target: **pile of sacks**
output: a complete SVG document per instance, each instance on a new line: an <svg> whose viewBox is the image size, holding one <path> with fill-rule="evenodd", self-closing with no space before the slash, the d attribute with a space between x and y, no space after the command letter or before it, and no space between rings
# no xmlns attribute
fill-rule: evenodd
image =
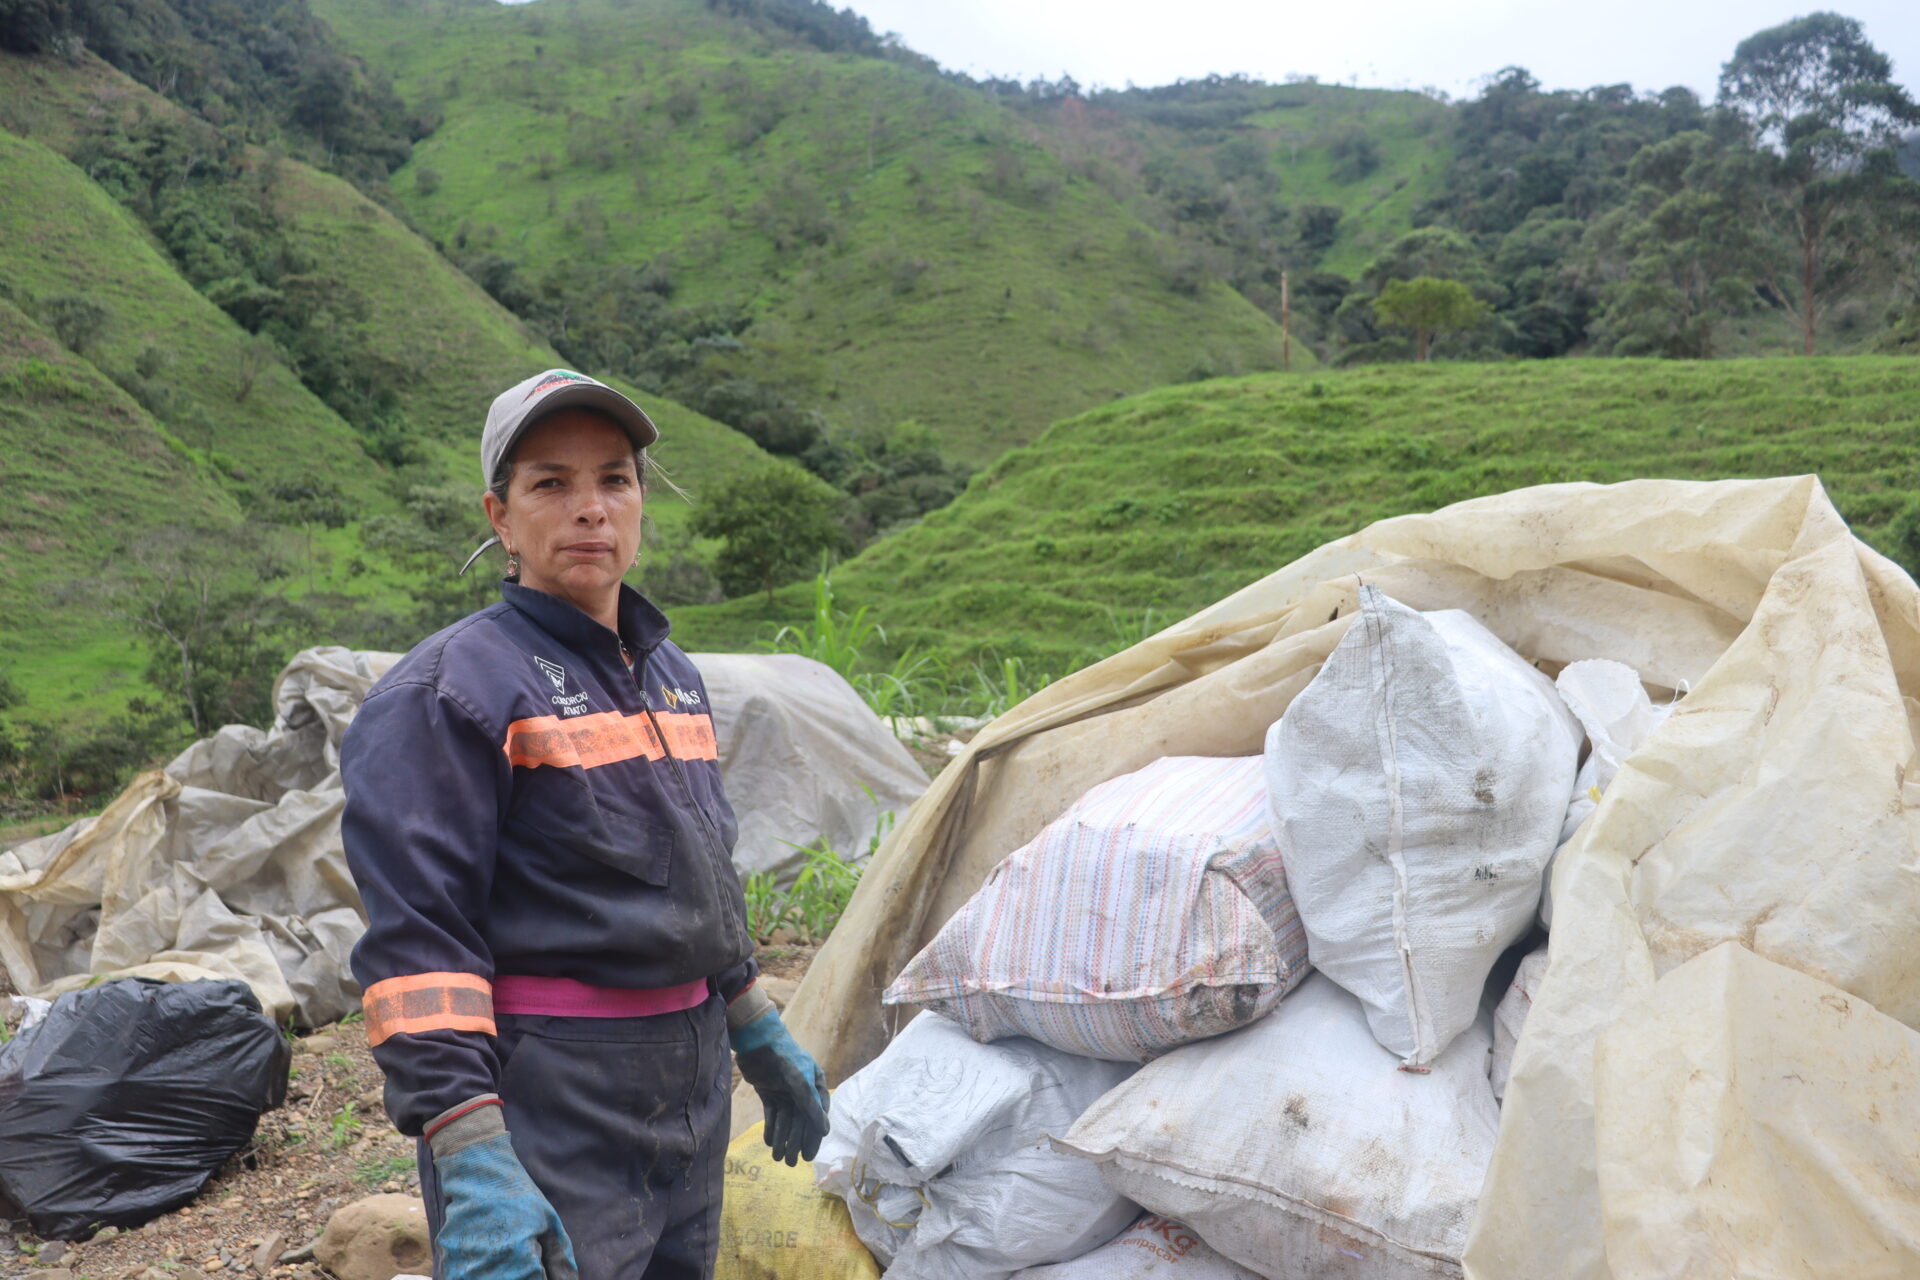
<svg viewBox="0 0 1920 1280"><path fill-rule="evenodd" d="M815 1169L821 1186L845 1199L859 1237L898 1280L1074 1280L1078 1277L1456 1277L1499 1124L1500 1095L1533 986L1544 972L1549 865L1630 754L1664 719L1634 670L1612 661L1575 662L1550 681L1464 611L1418 612L1363 586L1354 625L1251 758L1168 758L1094 788L1000 865L885 992L887 1004L922 1008L880 1056L841 1085Z"/></svg>

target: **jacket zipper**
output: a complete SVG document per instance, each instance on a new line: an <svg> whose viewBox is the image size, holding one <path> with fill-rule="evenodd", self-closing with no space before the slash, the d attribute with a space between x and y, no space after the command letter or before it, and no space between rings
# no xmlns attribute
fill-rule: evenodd
<svg viewBox="0 0 1920 1280"><path fill-rule="evenodd" d="M688 805L695 813L710 847L710 854L727 866L728 871L732 872L732 865L711 819L693 792L689 781L652 708L640 675L652 650L642 651L638 661L629 666L629 677L640 697L643 712L653 730L673 773L686 796ZM623 641L621 648L623 658L630 656Z"/></svg>

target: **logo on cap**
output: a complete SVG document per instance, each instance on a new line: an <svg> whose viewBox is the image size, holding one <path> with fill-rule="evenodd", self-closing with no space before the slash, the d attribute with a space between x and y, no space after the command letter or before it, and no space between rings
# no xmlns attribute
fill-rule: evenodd
<svg viewBox="0 0 1920 1280"><path fill-rule="evenodd" d="M583 375L567 370L555 370L535 384L523 398L523 402L553 386L572 383L591 383L593 380Z"/></svg>

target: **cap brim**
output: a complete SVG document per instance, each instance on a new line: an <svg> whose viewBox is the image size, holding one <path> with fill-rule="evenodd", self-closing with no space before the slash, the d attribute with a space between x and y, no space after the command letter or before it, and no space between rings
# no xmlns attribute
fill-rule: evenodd
<svg viewBox="0 0 1920 1280"><path fill-rule="evenodd" d="M550 392L531 407L531 411L513 430L500 455L503 459L511 456L514 448L532 425L556 411L565 408L584 408L601 412L616 422L625 430L637 449L644 449L656 442L660 433L652 420L637 404L612 388L597 384L575 383Z"/></svg>

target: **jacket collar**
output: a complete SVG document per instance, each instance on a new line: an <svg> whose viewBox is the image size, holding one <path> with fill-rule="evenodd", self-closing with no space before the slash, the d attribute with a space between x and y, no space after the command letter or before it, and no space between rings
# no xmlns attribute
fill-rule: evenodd
<svg viewBox="0 0 1920 1280"><path fill-rule="evenodd" d="M620 632L616 638L606 627L571 603L548 593L505 579L500 584L504 600L560 641L584 653L610 649L610 642L624 642L636 658L650 652L668 637L670 621L654 604L626 583L621 583L618 608Z"/></svg>

